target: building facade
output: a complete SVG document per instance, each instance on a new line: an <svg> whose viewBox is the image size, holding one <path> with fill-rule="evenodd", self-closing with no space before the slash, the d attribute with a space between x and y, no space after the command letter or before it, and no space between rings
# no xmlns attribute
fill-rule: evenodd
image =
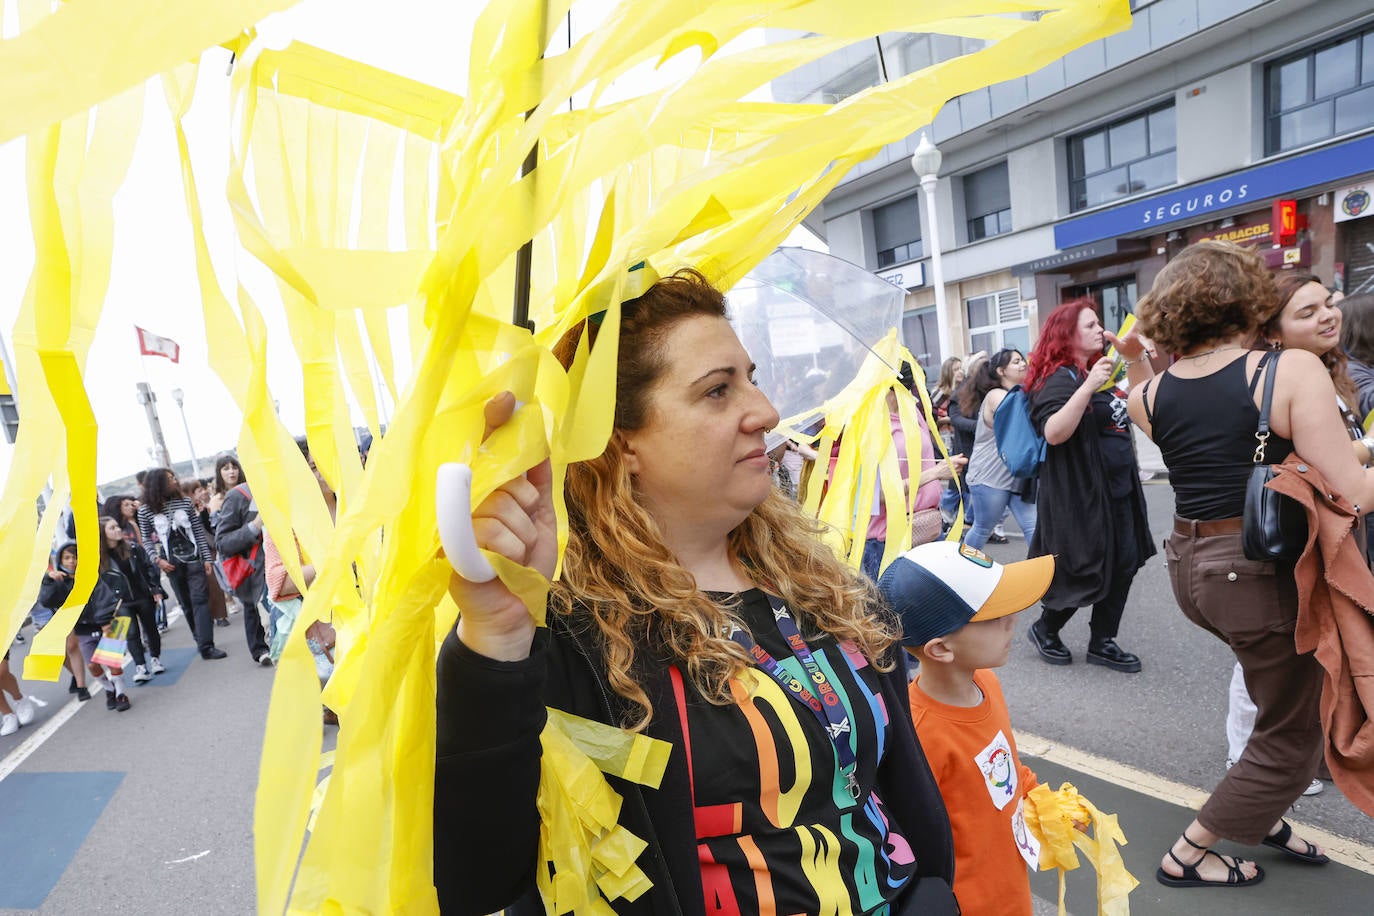
<svg viewBox="0 0 1374 916"><path fill-rule="evenodd" d="M1374 290L1374 213L1374 4L1360 0L1135 0L1131 29L1083 47L1039 72L948 101L928 130L944 155L932 214L909 162L920 133L890 146L845 179L807 221L834 254L870 268L908 290L905 341L929 372L941 362L930 267L932 220L940 245L953 355L1033 345L1040 317L1062 301L1087 294L1099 302L1107 328L1116 328L1171 255L1202 238L1226 238L1261 246L1274 269L1309 269L1348 294ZM882 79L878 53L889 78L976 49L978 43L944 36L894 35L825 59L773 86L776 97L791 101L840 99Z"/></svg>

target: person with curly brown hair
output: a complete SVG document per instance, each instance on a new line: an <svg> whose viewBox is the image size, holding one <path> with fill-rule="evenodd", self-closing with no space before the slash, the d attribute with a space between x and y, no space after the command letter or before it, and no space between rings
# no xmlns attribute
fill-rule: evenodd
<svg viewBox="0 0 1374 916"><path fill-rule="evenodd" d="M653 887L618 912L705 914L726 901L737 912L957 912L952 892L953 852L948 817L904 706L907 691L897 624L871 585L822 544L818 525L773 486L763 436L779 416L753 382L753 365L727 320L723 295L694 270L667 277L622 307L613 431L604 453L567 469L568 540L560 579L552 584L544 629L499 579L478 585L455 575L449 588L462 614L439 653L434 876L444 913L543 912L536 887L541 733L547 706L670 742L672 755L661 785L654 790L619 781L619 824L648 845L637 860ZM548 462L501 486L472 513L478 544L552 579L558 542ZM567 366L585 332L595 354L599 326L594 321L571 329L554 351ZM508 393L487 404L488 428L503 426L516 406ZM825 866L817 868L816 842L825 843Z"/></svg>
<svg viewBox="0 0 1374 916"><path fill-rule="evenodd" d="M1328 861L1320 848L1296 836L1281 816L1311 782L1322 754L1323 740L1318 708L1323 672L1313 655L1297 653L1294 637L1299 602L1293 562L1248 560L1241 544L1246 485L1253 465L1263 381L1272 374L1273 394L1265 462L1278 463L1295 451L1339 493L1358 505L1374 505L1374 471L1360 466L1337 411L1318 407L1335 403L1336 391L1329 369L1315 353L1298 347L1261 366L1265 353L1250 349L1262 322L1281 310L1282 299L1260 255L1231 243L1212 240L1191 245L1167 264L1136 309L1143 332L1178 358L1156 381L1131 390L1132 418L1160 447L1175 494L1177 516L1165 550L1175 595L1186 618L1231 646L1257 708L1254 729L1244 751L1161 861L1156 880L1171 886L1244 886L1260 881L1264 873L1255 862L1215 853L1211 848L1222 837L1244 845L1268 844L1301 862L1320 865Z"/></svg>

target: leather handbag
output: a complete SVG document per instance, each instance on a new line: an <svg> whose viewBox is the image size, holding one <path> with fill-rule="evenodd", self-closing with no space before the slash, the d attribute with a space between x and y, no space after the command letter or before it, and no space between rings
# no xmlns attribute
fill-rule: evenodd
<svg viewBox="0 0 1374 916"><path fill-rule="evenodd" d="M1274 466L1265 462L1265 449L1270 433L1269 420L1275 376L1280 351L1274 351L1263 356L1258 367L1262 373L1267 368L1256 436L1257 444L1254 454L1254 465L1247 483L1242 523L1242 550L1247 559L1258 561L1296 560L1307 546L1308 528L1305 510L1290 498L1266 487L1267 482L1275 475Z"/></svg>

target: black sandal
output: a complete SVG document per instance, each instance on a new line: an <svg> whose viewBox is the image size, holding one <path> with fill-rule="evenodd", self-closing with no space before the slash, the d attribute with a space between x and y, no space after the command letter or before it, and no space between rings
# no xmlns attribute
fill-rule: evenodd
<svg viewBox="0 0 1374 916"><path fill-rule="evenodd" d="M1281 819L1281 828L1275 833L1265 838L1262 844L1279 850L1290 857L1307 864L1316 865L1326 864L1331 860L1324 854L1318 853L1315 845L1305 840L1306 852L1296 851L1287 845L1292 836L1292 827L1285 821Z"/></svg>
<svg viewBox="0 0 1374 916"><path fill-rule="evenodd" d="M1226 857L1208 848L1195 843L1184 833L1181 838L1192 847L1203 851L1203 856L1196 862L1190 865L1184 863L1169 849L1168 854L1182 871L1182 875L1177 877L1167 873L1162 866L1157 869L1156 876L1158 882L1169 887L1241 887L1256 884L1264 879L1264 870L1257 865L1254 877L1246 878L1240 868L1241 863L1247 861L1236 857ZM1227 879L1223 881L1214 881L1203 879L1196 868L1209 854L1219 859L1228 869Z"/></svg>

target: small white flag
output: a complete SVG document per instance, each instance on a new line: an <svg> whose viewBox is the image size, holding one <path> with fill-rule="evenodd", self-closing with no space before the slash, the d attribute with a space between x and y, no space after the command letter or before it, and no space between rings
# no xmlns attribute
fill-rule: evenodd
<svg viewBox="0 0 1374 916"><path fill-rule="evenodd" d="M138 336L141 355L152 355L164 357L175 363L179 363L179 345L171 339L154 334L136 326Z"/></svg>

